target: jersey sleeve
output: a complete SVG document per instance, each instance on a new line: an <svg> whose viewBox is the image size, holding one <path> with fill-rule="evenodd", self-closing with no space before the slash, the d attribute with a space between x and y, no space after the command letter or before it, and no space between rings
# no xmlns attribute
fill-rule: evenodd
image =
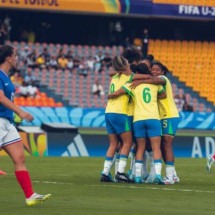
<svg viewBox="0 0 215 215"><path fill-rule="evenodd" d="M134 75L133 72L130 76L129 81L130 82L134 81L133 80Z"/></svg>
<svg viewBox="0 0 215 215"><path fill-rule="evenodd" d="M165 76L163 75L161 75L160 78L162 80L166 82L164 83L163 86L166 86L166 83L167 81Z"/></svg>
<svg viewBox="0 0 215 215"><path fill-rule="evenodd" d="M158 94L161 94L165 92L165 90L163 86L162 85L158 85Z"/></svg>
<svg viewBox="0 0 215 215"><path fill-rule="evenodd" d="M126 84L122 86L122 90L123 88L127 94L133 97L134 96L131 88L130 87L132 83L126 83Z"/></svg>

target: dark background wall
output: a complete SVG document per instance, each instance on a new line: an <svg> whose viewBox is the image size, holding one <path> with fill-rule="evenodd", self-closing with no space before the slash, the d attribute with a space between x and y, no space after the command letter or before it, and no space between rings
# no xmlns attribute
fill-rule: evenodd
<svg viewBox="0 0 215 215"><path fill-rule="evenodd" d="M128 35L132 40L136 37L141 37L144 27L149 29L150 38L155 39L164 39L199 40L205 40L209 41L215 39L215 21L199 21L172 19L164 19L132 17L107 16L101 15L71 14L29 11L1 10L0 15L1 20L6 14L11 17L12 30L11 35L11 40L19 40L20 31L23 29L33 29L36 34L37 42L45 42L77 44L100 45L111 45L111 34L110 27L111 23L115 23L119 19L123 27L122 35L124 39Z"/></svg>

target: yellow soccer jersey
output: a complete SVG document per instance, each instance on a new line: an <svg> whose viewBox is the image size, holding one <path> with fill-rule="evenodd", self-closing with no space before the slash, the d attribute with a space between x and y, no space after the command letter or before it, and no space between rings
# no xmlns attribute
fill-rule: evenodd
<svg viewBox="0 0 215 215"><path fill-rule="evenodd" d="M127 114L127 107L129 99L129 96L125 94L113 99L109 99L107 103L106 110L105 112L108 113L114 113ZM113 93L120 89L123 85L132 80L133 75L129 75L129 76L122 74L121 75L117 74L113 76L110 84L109 93Z"/></svg>
<svg viewBox="0 0 215 215"><path fill-rule="evenodd" d="M134 114L134 103L132 98L130 95L128 104L127 109L127 115L129 116L133 116Z"/></svg>
<svg viewBox="0 0 215 215"><path fill-rule="evenodd" d="M130 83L127 83L127 84L123 86L123 88L128 94L132 96L134 103L134 122L142 120L153 119L160 119L157 101L157 95L163 92L165 90L164 89L162 85L142 84L138 86L134 89L130 89Z"/></svg>
<svg viewBox="0 0 215 215"><path fill-rule="evenodd" d="M179 114L176 106L174 100L172 92L172 89L171 84L168 78L164 76L161 76L166 82L165 86L164 84L163 86L166 92L167 96L165 99L160 99L158 102L158 104L160 116L161 119L171 118L175 117L179 117Z"/></svg>

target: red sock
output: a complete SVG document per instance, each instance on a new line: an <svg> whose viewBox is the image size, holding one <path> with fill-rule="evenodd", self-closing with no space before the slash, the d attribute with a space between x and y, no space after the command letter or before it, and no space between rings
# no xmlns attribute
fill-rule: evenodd
<svg viewBox="0 0 215 215"><path fill-rule="evenodd" d="M215 160L215 154L212 156L213 160Z"/></svg>
<svg viewBox="0 0 215 215"><path fill-rule="evenodd" d="M15 171L15 173L17 180L19 183L24 193L26 198L29 198L34 192L33 190L31 181L30 176L28 172L29 171Z"/></svg>

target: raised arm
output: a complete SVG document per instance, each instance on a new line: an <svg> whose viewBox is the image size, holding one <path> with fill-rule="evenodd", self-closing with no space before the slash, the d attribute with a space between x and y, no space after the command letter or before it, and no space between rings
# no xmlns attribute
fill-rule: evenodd
<svg viewBox="0 0 215 215"><path fill-rule="evenodd" d="M132 80L134 81L137 80L146 80L151 78L153 76L146 74L133 74Z"/></svg>
<svg viewBox="0 0 215 215"><path fill-rule="evenodd" d="M141 84L145 83L147 84L151 84L160 85L158 84L164 85L166 84L166 80L164 78L160 77L151 76L147 79L137 80L132 81L131 88L132 89L134 89Z"/></svg>

